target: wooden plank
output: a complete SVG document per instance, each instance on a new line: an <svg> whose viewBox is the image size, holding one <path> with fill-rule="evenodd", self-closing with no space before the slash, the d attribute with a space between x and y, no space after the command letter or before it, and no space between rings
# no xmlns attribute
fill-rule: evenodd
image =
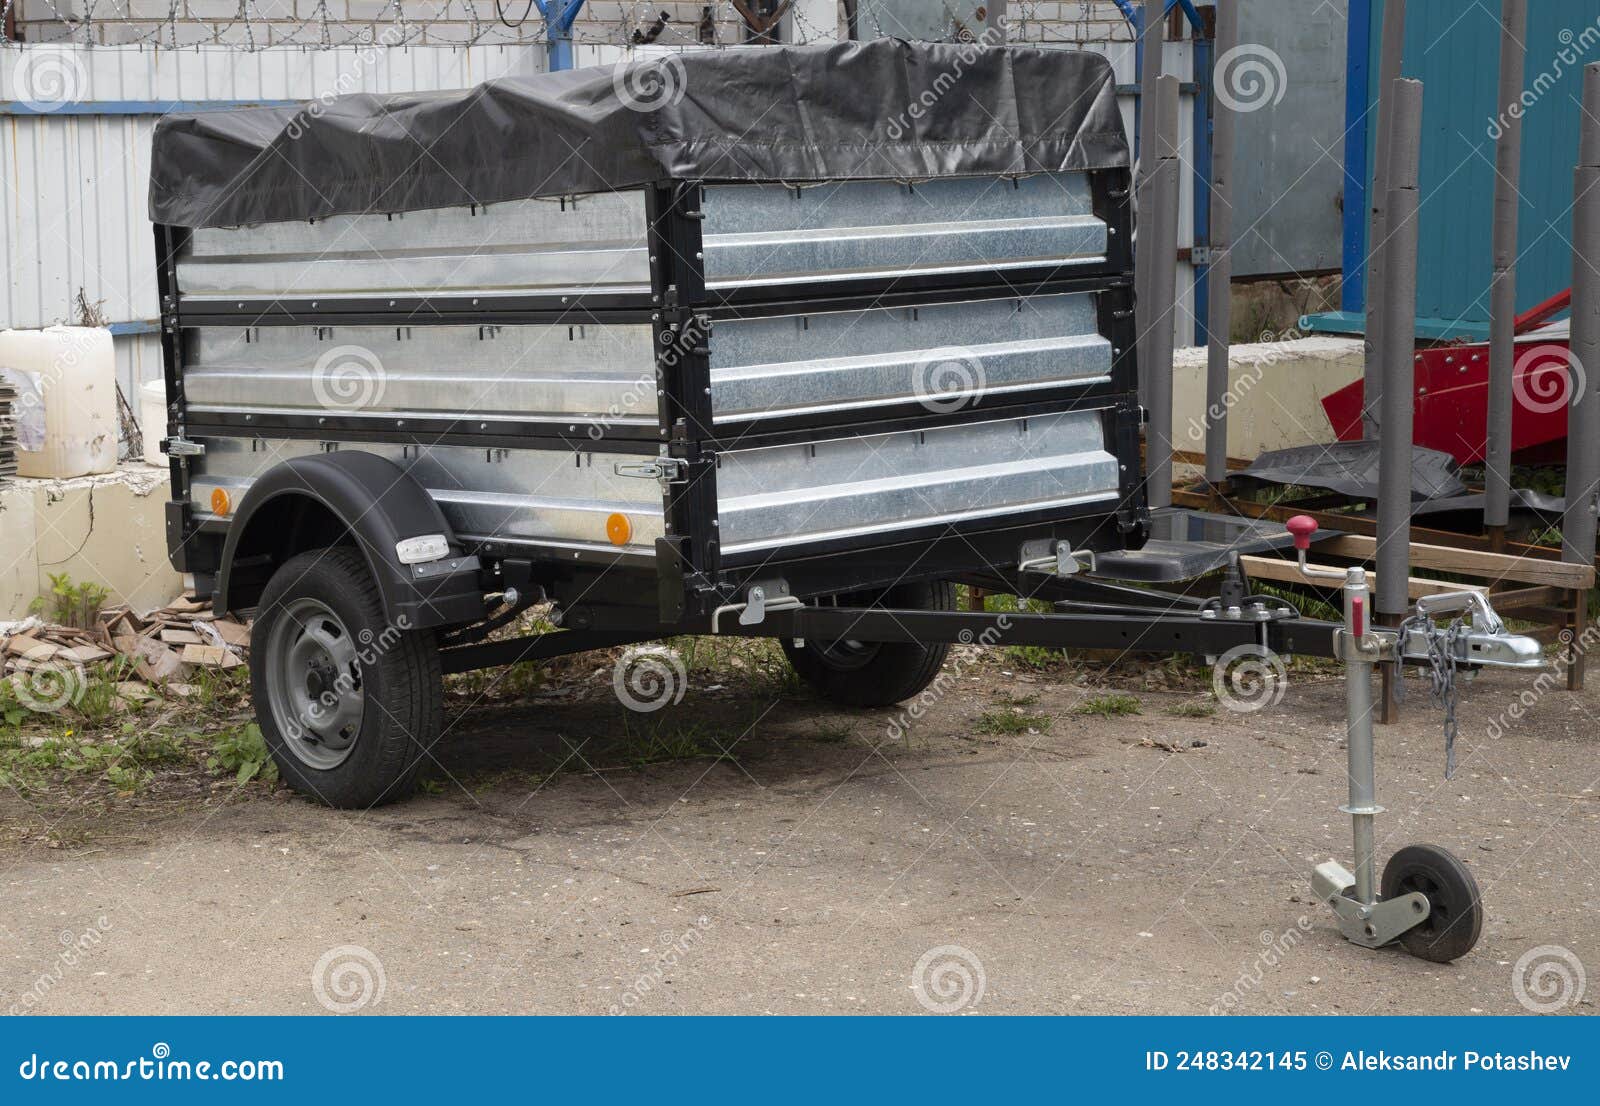
<svg viewBox="0 0 1600 1106"><path fill-rule="evenodd" d="M1556 607L1567 602L1566 589L1547 586L1540 586L1493 592L1492 598L1495 609L1500 612L1533 608L1543 608Z"/></svg>
<svg viewBox="0 0 1600 1106"><path fill-rule="evenodd" d="M1376 535L1376 524L1373 519L1320 511L1226 499L1220 508L1247 518L1285 522L1295 515L1309 515L1323 527L1356 534ZM1460 534L1413 525L1411 531L1413 539L1455 548L1491 551L1488 537ZM1532 559L1560 561L1562 552L1557 548L1508 542L1504 552ZM1217 505L1208 494L1174 490L1174 505L1201 510L1217 510Z"/></svg>
<svg viewBox="0 0 1600 1106"><path fill-rule="evenodd" d="M1300 583L1335 591L1341 586L1337 581L1305 577L1295 562L1256 556L1242 556L1239 561L1251 579L1279 582ZM1408 592L1411 599L1453 592L1468 591L1487 593L1487 586L1462 584L1414 578L1408 580ZM1346 570L1337 566L1311 564L1307 567L1321 571L1341 574ZM1369 588L1376 588L1376 574L1369 571L1366 575Z"/></svg>
<svg viewBox="0 0 1600 1106"><path fill-rule="evenodd" d="M1595 571L1592 566L1532 559L1511 554L1454 548L1440 545L1412 543L1409 553L1409 566L1470 576L1492 581L1507 580L1573 590L1590 590L1595 584ZM1377 540L1371 536L1347 534L1316 543L1317 551L1325 555L1347 557L1358 560L1370 560L1375 556Z"/></svg>

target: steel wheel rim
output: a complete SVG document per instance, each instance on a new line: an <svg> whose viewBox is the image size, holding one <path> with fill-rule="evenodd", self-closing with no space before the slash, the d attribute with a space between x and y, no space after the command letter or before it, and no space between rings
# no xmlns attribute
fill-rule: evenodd
<svg viewBox="0 0 1600 1106"><path fill-rule="evenodd" d="M364 685L355 641L341 619L325 603L304 597L286 605L275 620L266 644L269 669L269 701L276 727L286 748L303 764L324 771L338 767L351 755L359 735L364 714Z"/></svg>

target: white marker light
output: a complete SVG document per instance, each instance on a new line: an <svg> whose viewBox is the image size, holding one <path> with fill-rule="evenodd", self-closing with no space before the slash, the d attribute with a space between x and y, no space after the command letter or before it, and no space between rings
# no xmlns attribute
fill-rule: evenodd
<svg viewBox="0 0 1600 1106"><path fill-rule="evenodd" d="M430 534L404 539L397 543L395 549L397 557L402 564L413 565L435 561L445 557L450 553L447 538L441 534Z"/></svg>

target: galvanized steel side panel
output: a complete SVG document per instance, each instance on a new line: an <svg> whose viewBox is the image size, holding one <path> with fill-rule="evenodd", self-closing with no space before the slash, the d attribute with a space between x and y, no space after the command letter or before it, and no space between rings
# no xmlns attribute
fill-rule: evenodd
<svg viewBox="0 0 1600 1106"><path fill-rule="evenodd" d="M444 293L466 297L508 294L650 293L650 277L644 192L632 191L554 200L531 200L474 208L458 208L388 215L338 216L312 223L284 223L196 231L177 272L180 289L191 302L215 302L229 298L335 296L358 298Z"/></svg>
<svg viewBox="0 0 1600 1106"><path fill-rule="evenodd" d="M1090 411L728 452L719 456L717 476L719 529L724 553L735 554L867 534L890 534L898 530L1096 502L1114 502L1119 496L1119 465L1105 442L1101 413Z"/></svg>
<svg viewBox="0 0 1600 1106"><path fill-rule="evenodd" d="M207 414L305 415L324 412L391 422L394 418L515 419L549 416L602 421L614 425L655 425L657 403L651 327L647 324L565 324L540 326L389 326L194 328L188 332L184 378L188 411L202 422Z"/></svg>
<svg viewBox="0 0 1600 1106"><path fill-rule="evenodd" d="M704 272L709 289L788 284L796 281L872 277L899 279L916 274L991 271L1046 264L1085 265L1105 260L1109 229L1093 213L1087 174L1039 174L1022 178L941 179L912 184L866 181L795 187L776 185L711 185L704 190Z"/></svg>
<svg viewBox="0 0 1600 1106"><path fill-rule="evenodd" d="M713 410L716 423L853 410L916 399L936 410L959 410L977 396L1012 394L1062 385L1101 383L1111 379L1112 345L1098 333L1096 296L1085 293L889 309L747 319L716 323L710 342Z"/></svg>
<svg viewBox="0 0 1600 1106"><path fill-rule="evenodd" d="M648 553L665 530L661 491L655 482L616 476L615 463L638 460L637 456L557 450L513 450L447 446L424 447L369 443L354 447L394 461L416 479L439 504L455 532L465 539L536 543L577 550ZM197 521L211 520L211 491L221 486L237 505L258 476L282 461L323 451L324 443L207 436L205 456L195 459L191 498ZM629 545L618 548L606 537L606 519L613 513L626 514L633 526Z"/></svg>

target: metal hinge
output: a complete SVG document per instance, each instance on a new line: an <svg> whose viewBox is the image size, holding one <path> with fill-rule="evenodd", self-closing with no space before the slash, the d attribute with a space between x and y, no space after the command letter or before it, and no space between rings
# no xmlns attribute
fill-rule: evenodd
<svg viewBox="0 0 1600 1106"><path fill-rule="evenodd" d="M201 443L178 437L165 439L162 443L162 449L169 457L186 457L199 456L205 454L205 446Z"/></svg>
<svg viewBox="0 0 1600 1106"><path fill-rule="evenodd" d="M617 476L647 479L653 479L666 483L679 482L686 478L687 463L681 459L668 457L659 457L647 461L625 462L614 462L614 471Z"/></svg>

